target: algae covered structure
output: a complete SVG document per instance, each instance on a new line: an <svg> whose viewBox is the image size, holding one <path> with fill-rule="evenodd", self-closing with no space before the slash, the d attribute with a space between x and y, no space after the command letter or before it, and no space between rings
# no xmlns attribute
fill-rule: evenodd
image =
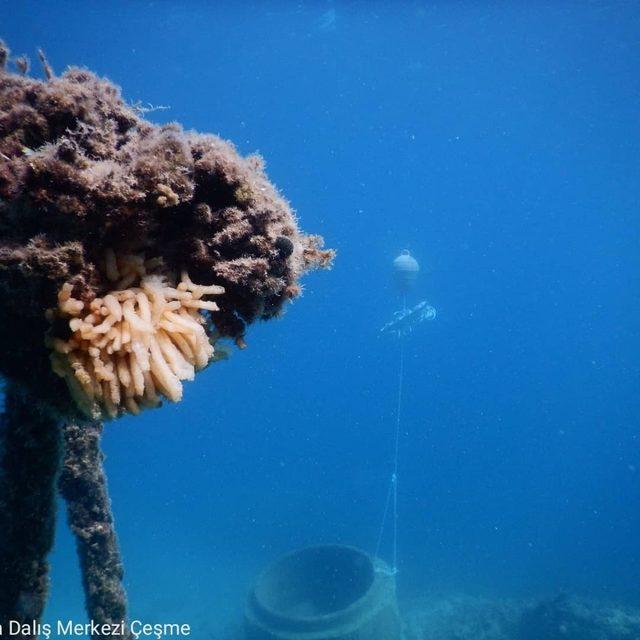
<svg viewBox="0 0 640 640"><path fill-rule="evenodd" d="M300 295L299 278L310 269L330 266L334 252L322 249L322 239L302 232L292 208L268 179L260 156L242 157L232 144L216 136L185 131L179 124L155 125L144 118L140 110L126 103L114 83L74 66L57 77L41 52L44 79L31 78L24 58L14 59L16 72L10 71L11 52L0 42L0 373L8 384L0 437L0 619L38 620L45 604L48 583L46 558L54 535L54 497L57 481L67 502L70 522L77 539L89 612L94 619L112 621L126 613L121 566L99 448L100 422L183 398L183 384L224 354L219 341L227 337L243 348L248 325L280 315L288 301Z"/></svg>

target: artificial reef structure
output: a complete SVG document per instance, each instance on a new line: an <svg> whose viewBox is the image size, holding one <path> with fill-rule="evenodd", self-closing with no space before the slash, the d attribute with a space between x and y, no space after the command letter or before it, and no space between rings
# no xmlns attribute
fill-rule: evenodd
<svg viewBox="0 0 640 640"><path fill-rule="evenodd" d="M288 301L300 295L299 278L309 269L329 267L334 252L322 249L322 238L301 232L292 209L267 178L260 156L242 157L230 143L216 136L184 131L178 124L157 125L145 120L143 110L127 104L114 84L84 69L71 67L58 77L40 51L44 79L30 78L25 57L12 60L7 46L0 41L0 374L6 382L5 405L0 425L0 620L38 621L45 605L48 583L46 558L54 536L55 492L59 488L68 505L69 522L77 538L89 616L96 621L112 622L127 616L122 571L99 446L102 422L182 399L184 382L225 354L220 341L227 337L243 348L248 325L280 315Z"/></svg>

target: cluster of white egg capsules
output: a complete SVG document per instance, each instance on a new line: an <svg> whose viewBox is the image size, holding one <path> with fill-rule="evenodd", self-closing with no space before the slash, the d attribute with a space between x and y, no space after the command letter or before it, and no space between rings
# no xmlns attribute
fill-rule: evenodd
<svg viewBox="0 0 640 640"><path fill-rule="evenodd" d="M224 293L222 286L197 286L184 271L178 282L172 282L171 276L164 272L162 259L146 259L140 255L116 255L112 249L105 253L104 274L113 287L110 292L87 303L72 296L73 286L66 282L59 291L57 308L47 310L47 317L51 322L62 317L68 324L70 335L65 339L49 336L46 343L52 349L51 360L54 372L64 378L78 408L91 418L114 418L126 412L138 414L142 408L157 407L163 397L175 402L182 400L182 380L190 380L214 358L214 347L205 329L206 321L203 312L218 310L216 303L203 298Z"/></svg>

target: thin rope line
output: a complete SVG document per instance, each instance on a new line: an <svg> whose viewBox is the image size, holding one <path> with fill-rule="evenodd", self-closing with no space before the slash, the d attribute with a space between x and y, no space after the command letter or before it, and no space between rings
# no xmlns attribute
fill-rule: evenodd
<svg viewBox="0 0 640 640"><path fill-rule="evenodd" d="M398 387L394 441L393 470L388 488L384 511L381 525L376 546L375 556L378 556L381 545L390 506L392 505L393 514L392 535L392 573L395 574L398 569L398 486L399 451L401 431L404 367L404 341L401 335L399 337L400 345L398 381ZM406 295L403 299L403 311L406 311Z"/></svg>
<svg viewBox="0 0 640 640"><path fill-rule="evenodd" d="M401 425L401 417L404 370L404 342L401 336L400 341L400 354L399 375L397 401L396 414L396 424L394 448L394 466L393 475L397 477L399 457L399 449Z"/></svg>
<svg viewBox="0 0 640 640"><path fill-rule="evenodd" d="M389 508L391 501L393 485L392 483L389 483L383 516L381 526L379 532L374 556L378 557L386 524Z"/></svg>
<svg viewBox="0 0 640 640"><path fill-rule="evenodd" d="M399 455L399 448L401 432L401 417L403 389L404 367L404 340L400 336L400 361L398 391L396 418L395 443L394 452L394 467L391 482L393 493L393 561L392 568L395 574L397 570L398 536L398 477Z"/></svg>

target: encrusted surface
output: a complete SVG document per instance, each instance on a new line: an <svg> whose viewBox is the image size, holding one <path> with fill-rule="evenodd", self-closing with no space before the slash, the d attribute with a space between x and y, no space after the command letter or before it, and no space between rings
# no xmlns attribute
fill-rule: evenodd
<svg viewBox="0 0 640 640"><path fill-rule="evenodd" d="M215 136L183 131L178 124L158 126L145 120L122 100L118 87L84 69L70 68L63 75L40 80L7 71L0 55L0 315L1 319L0 373L43 394L45 388L50 402L62 409L68 394L63 383L51 373L44 336L49 327L43 312L56 304L57 294L66 281L73 285L73 297L89 301L108 292L108 283L100 264L107 247L119 254L139 253L163 258L171 271L185 272L200 285L221 285L226 292L215 299L221 310L211 313L211 323L220 334L241 339L248 323L277 316L286 301L300 294L298 279L306 269L328 265L334 254L320 249L321 239L301 233L291 208L266 177L260 156L241 157L231 144Z"/></svg>

